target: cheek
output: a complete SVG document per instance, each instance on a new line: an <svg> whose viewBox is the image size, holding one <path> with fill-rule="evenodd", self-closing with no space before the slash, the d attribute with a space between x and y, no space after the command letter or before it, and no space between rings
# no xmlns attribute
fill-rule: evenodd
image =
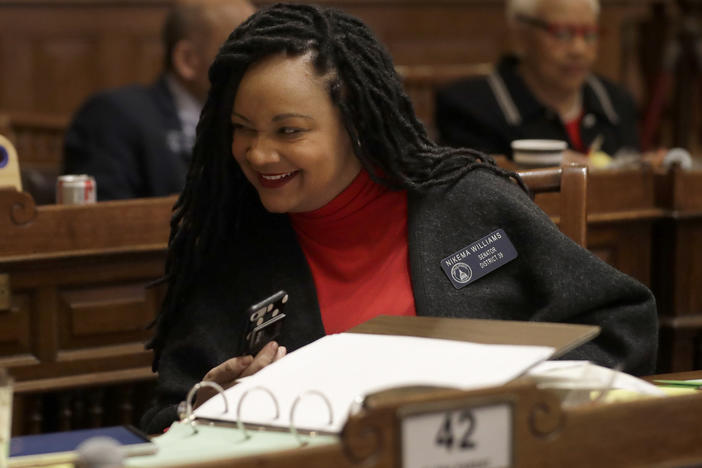
<svg viewBox="0 0 702 468"><path fill-rule="evenodd" d="M596 44L594 46L589 49L586 55L588 61L591 66L595 61L597 57L597 52L598 48Z"/></svg>
<svg viewBox="0 0 702 468"><path fill-rule="evenodd" d="M559 61L558 53L551 47L550 47L541 40L536 40L526 46L530 48L529 57L532 63L541 73L545 73L554 68Z"/></svg>
<svg viewBox="0 0 702 468"><path fill-rule="evenodd" d="M553 74L560 74L560 69L561 63L564 61L563 54L561 54L556 51L549 51L542 56L543 68L547 70L548 73Z"/></svg>
<svg viewBox="0 0 702 468"><path fill-rule="evenodd" d="M232 155L237 162L241 164L244 158L245 152L245 144L239 139L234 138L232 142L231 149Z"/></svg>

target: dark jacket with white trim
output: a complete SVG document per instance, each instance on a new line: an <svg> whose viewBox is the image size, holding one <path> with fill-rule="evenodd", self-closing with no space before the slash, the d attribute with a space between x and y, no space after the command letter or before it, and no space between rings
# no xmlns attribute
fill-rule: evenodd
<svg viewBox="0 0 702 468"><path fill-rule="evenodd" d="M408 246L411 281L417 315L428 316L558 322L599 325L602 329L598 337L565 355L568 359L587 359L605 366L622 365L624 371L636 374L650 374L654 369L657 346L657 318L654 298L647 288L634 279L613 268L563 235L544 212L515 184L484 169L475 169L453 185L432 188L425 194L408 194ZM241 238L229 240L220 256L219 268L200 275L180 304L169 329L164 329L164 346L158 350L154 366L159 372L157 403L142 419L142 426L149 433L158 433L176 418L176 404L184 399L189 389L212 368L237 354L246 324L245 309L282 288L288 292L287 316L280 344L292 351L323 336L324 330L312 275L287 215L271 214L263 210L254 189L248 185L244 206L257 206L252 215L247 215ZM501 228L517 250L518 258L462 288L456 289L441 268L441 260Z"/></svg>
<svg viewBox="0 0 702 468"><path fill-rule="evenodd" d="M515 56L506 56L499 63L495 71L487 76L458 81L438 91L436 96L435 121L441 142L451 146L472 148L491 154L500 154L511 158L510 142L519 139L557 139L567 141L573 147L567 132L557 113L538 102L517 72L518 60ZM589 147L599 134L603 138L601 150L611 155L620 150L639 150L636 108L633 100L628 93L608 80L591 74L583 86L583 115L580 126L581 138L585 147Z"/></svg>

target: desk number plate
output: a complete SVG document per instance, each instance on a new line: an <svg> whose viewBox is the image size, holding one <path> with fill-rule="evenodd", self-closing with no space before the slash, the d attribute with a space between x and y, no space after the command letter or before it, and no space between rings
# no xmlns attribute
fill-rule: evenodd
<svg viewBox="0 0 702 468"><path fill-rule="evenodd" d="M508 402L483 406L458 408L439 411L408 414L401 420L403 468L503 468L512 466L512 407Z"/></svg>

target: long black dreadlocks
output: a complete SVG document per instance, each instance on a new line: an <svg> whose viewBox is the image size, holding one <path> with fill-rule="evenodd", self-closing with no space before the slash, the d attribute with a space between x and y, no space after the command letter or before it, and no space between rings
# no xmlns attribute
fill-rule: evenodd
<svg viewBox="0 0 702 468"><path fill-rule="evenodd" d="M216 247L223 242L236 242L236 234L242 215L243 193L249 185L231 154L232 133L230 116L238 86L248 66L266 57L281 53L294 57L310 53L319 76L329 76L328 84L331 99L340 109L342 120L349 134L356 155L374 180L393 189L421 191L431 186L455 181L468 172L480 166L507 178L515 175L496 166L492 160L473 150L441 147L430 140L424 127L416 116L388 53L364 23L338 10L305 5L277 4L258 11L235 30L222 47L210 69L211 88L197 128L197 137L185 188L174 207L164 281L168 281L168 290L157 324L156 334L150 345L156 350L155 367L165 328L178 299L208 261L216 261Z"/></svg>

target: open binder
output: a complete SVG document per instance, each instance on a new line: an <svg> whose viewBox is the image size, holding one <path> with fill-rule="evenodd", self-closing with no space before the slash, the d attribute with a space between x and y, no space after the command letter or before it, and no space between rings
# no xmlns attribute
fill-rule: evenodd
<svg viewBox="0 0 702 468"><path fill-rule="evenodd" d="M194 417L202 420L243 424L288 430L294 433L301 431L335 434L340 432L350 412L368 395L395 387L412 386L470 389L502 385L521 375L532 366L552 356L556 348L545 346L524 346L480 344L441 339L401 336L349 333L343 333L324 337L294 352L226 390L223 398L215 396L194 411Z"/></svg>
<svg viewBox="0 0 702 468"><path fill-rule="evenodd" d="M340 432L350 412L370 394L393 388L412 386L471 389L502 385L525 373L532 366L552 357L560 355L597 335L599 328L595 326L547 323L422 317L401 317L379 316L355 328L351 332L326 336L294 352L251 376L241 379L239 383L203 404L193 414L192 419L280 429L295 434L299 431L333 434Z"/></svg>

